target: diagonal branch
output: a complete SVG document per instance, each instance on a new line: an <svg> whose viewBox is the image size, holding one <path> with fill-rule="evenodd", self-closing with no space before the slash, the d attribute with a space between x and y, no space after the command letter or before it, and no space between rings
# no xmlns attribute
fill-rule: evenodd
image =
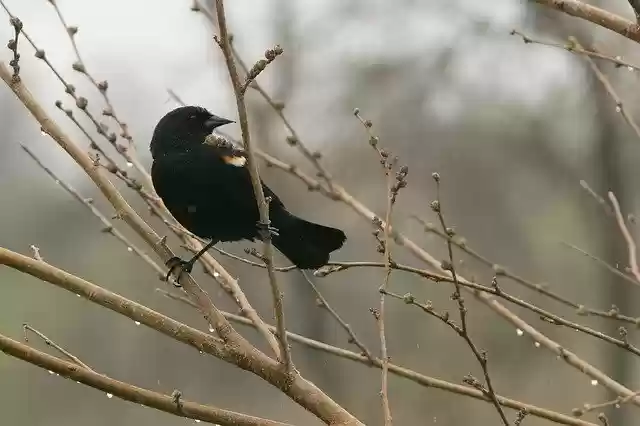
<svg viewBox="0 0 640 426"><path fill-rule="evenodd" d="M620 16L578 0L532 0L538 3L575 17L588 21L617 33L636 42L640 42L640 27L639 25Z"/></svg>
<svg viewBox="0 0 640 426"><path fill-rule="evenodd" d="M631 390L613 379L589 363L540 332L485 292L470 290L476 298L518 329L529 335L534 340L553 353L557 355L569 365L591 378L596 380L604 387L620 396L629 396L633 394ZM317 190L327 198L344 203L370 223L378 216L341 186L334 182L334 192L329 192L321 183L302 172L298 169L274 157L264 153L259 154L269 164L295 176L309 188ZM392 236L395 242L405 248L418 259L440 273L446 274L450 279L450 273L442 269L440 262L405 235L392 228ZM462 276L458 276L459 283L464 286L472 286L475 284ZM634 396L630 401L635 405L640 407L640 397ZM382 223L376 225L379 229L386 225Z"/></svg>
<svg viewBox="0 0 640 426"><path fill-rule="evenodd" d="M0 350L6 354L43 368L57 373L64 377L116 396L128 401L140 404L182 417L189 418L225 426L287 426L287 424L234 412L179 399L177 403L174 397L170 395L166 395L125 383L95 372L88 368L58 358L32 348L0 334Z"/></svg>
<svg viewBox="0 0 640 426"><path fill-rule="evenodd" d="M189 274L183 273L180 281L187 293L194 299L205 318L214 328L225 344L220 347L220 343L212 344L213 340L208 340L212 355L221 357L233 354L227 361L254 373L281 390L300 405L308 410L325 422L340 422L346 426L362 425L358 420L313 384L299 375L287 375L287 381L274 361L250 344L236 331ZM79 164L114 207L118 215L166 262L174 253L166 246L164 238L160 238L155 232L133 209L93 162L60 128L46 113L22 82L13 82L11 73L5 64L0 61L0 77L40 124L45 132ZM0 263L13 259L15 265L32 265L20 270L33 275L36 265L49 271L43 275L61 286L71 279L77 284L84 281L56 269L45 263L34 264L29 262L38 262L0 248ZM186 326L161 315L167 323L158 325L158 331L164 330L173 335L175 331L168 328L168 323L172 322L176 328L179 336L185 337L182 333ZM122 298L123 306L118 306L126 311L134 305L148 313L155 312ZM183 343L193 344L193 340L187 340ZM145 324L141 318L134 319ZM192 338L199 339L194 334L190 334ZM86 295L92 298L92 292ZM95 286L98 291L105 291ZM208 339L212 337L203 333ZM116 308L112 304L109 309Z"/></svg>
<svg viewBox="0 0 640 426"><path fill-rule="evenodd" d="M240 79L233 56L227 26L223 0L216 0L215 4L220 35L217 41L223 53L226 62L236 99L238 113L244 145L248 158L248 165L255 197L257 201L261 225L265 228L261 236L264 242L264 255L271 287L278 329L278 336L280 344L280 351L279 358L289 374L293 374L294 370L290 349L287 342L283 301L283 295L279 288L273 265L273 246L271 240L271 236L269 216L269 206L264 194L258 168L256 157L250 136L247 111L244 96L243 84Z"/></svg>
<svg viewBox="0 0 640 426"><path fill-rule="evenodd" d="M448 392L469 397L487 402L491 402L484 393L477 389L467 386L452 383L425 375L393 363L388 363L389 373L404 378L424 387L439 389ZM317 350L345 359L381 369L382 365L381 359L376 357L370 359L361 354L334 346L292 332L286 331L290 340L308 347ZM595 424L579 419L498 395L496 395L501 405L515 410L524 411L533 416L541 418L560 424L579 426L595 426ZM157 291L169 298L179 301L197 309L196 305L186 297L174 294L158 288ZM225 317L233 322L255 328L254 324L246 318L228 312L224 312ZM270 325L270 329L275 332L276 328Z"/></svg>

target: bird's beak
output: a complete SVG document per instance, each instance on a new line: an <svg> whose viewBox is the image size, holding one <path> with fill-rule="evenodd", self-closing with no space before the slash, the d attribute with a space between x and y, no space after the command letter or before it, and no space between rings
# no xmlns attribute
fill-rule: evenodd
<svg viewBox="0 0 640 426"><path fill-rule="evenodd" d="M211 131L220 126L231 123L235 123L233 122L235 121L224 118L213 115L210 118L205 121L205 125L207 129Z"/></svg>

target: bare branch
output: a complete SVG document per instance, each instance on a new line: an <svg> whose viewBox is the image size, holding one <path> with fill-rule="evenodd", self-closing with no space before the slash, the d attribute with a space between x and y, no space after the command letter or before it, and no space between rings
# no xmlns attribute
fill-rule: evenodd
<svg viewBox="0 0 640 426"><path fill-rule="evenodd" d="M349 335L349 343L355 344L366 358L373 362L374 357L366 346L357 336L350 325L345 322L335 309L331 307L326 298L322 294L313 281L304 271L300 272L315 293L321 307L327 310L331 315Z"/></svg>
<svg viewBox="0 0 640 426"><path fill-rule="evenodd" d="M176 404L173 397L118 381L71 362L64 361L20 343L3 335L0 335L0 350L9 355L40 367L57 373L63 377L79 382L117 397L178 416L204 421L210 423L229 426L286 426L287 424L251 416L200 404L180 399L180 404Z"/></svg>
<svg viewBox="0 0 640 426"><path fill-rule="evenodd" d="M279 388L299 404L322 419L341 419L345 425L360 425L361 423L314 385L297 374L284 377L271 359L251 345L233 328L189 274L183 272L180 282L189 295L194 298L208 323L212 324L218 335L233 348L235 353L229 361L245 369L253 372ZM165 261L174 256L163 240L155 232L130 206L109 180L105 178L87 155L79 149L46 113L21 82L13 82L10 70L0 61L0 77L21 101L48 134L80 165L115 208L118 215L136 231L156 252ZM5 249L0 249L1 264L11 258L15 264L24 266L27 261L38 262L24 257L17 258ZM209 341L211 353L221 355L230 353L219 343L213 344ZM117 307L128 313L127 308L133 306L148 313L155 312L129 301L121 300L125 305ZM59 284L73 279L61 271L63 281L55 281ZM35 274L36 266L20 270L31 274ZM46 274L41 268L42 278L47 277L53 281L50 269ZM179 331L185 330L185 325L173 321ZM167 322L162 327L168 327L170 319L165 317ZM191 340L184 343L192 344L196 340ZM41 262L40 266L52 267ZM116 308L110 304L109 309ZM135 319L145 324L141 319Z"/></svg>
<svg viewBox="0 0 640 426"><path fill-rule="evenodd" d="M461 327L452 326L451 321L444 321L449 325L464 339L476 358L482 369L486 384L486 389L480 385L479 387L492 401L504 425L509 426L509 422L506 417L500 405L495 392L488 369L488 362L486 352L479 350L473 341L469 333L467 319L467 310L464 299L461 293L462 286L459 282L454 260L452 239L455 234L454 229L447 226L442 210L442 204L440 198L440 185L441 179L439 173L433 173L432 176L436 184L437 190L437 198L431 204L432 210L436 213L442 229L446 236L446 240L448 257L448 263L442 262L442 269L447 270L451 273L455 289L451 298L457 302L460 319ZM494 280L494 287L498 293L500 291L497 284L497 280ZM474 386L476 381L474 378L470 383Z"/></svg>
<svg viewBox="0 0 640 426"><path fill-rule="evenodd" d="M526 44L534 44L563 49L569 52L590 57L604 60L613 63L617 67L623 67L631 71L640 71L640 67L623 60L618 56L615 57L598 52L594 50L588 50L571 41L563 44L536 39L516 30L512 30L509 34L521 37L523 42Z"/></svg>
<svg viewBox="0 0 640 426"><path fill-rule="evenodd" d="M406 379L425 387L438 389L456 394L462 395L491 403L484 393L469 386L465 386L430 377L404 367L389 362L389 373ZM287 331L287 335L292 341L335 356L377 368L382 368L382 362L379 357L371 360L364 355L340 348ZM520 411L524 410L533 416L543 418L561 424L580 426L595 426L595 424L517 401L497 395L501 405ZM161 289L155 289L160 293L172 299L179 301L197 309L196 305L188 298L165 291ZM231 321L255 328L254 324L246 318L228 312L224 312L225 317ZM268 326L272 331L276 331L276 327Z"/></svg>
<svg viewBox="0 0 640 426"><path fill-rule="evenodd" d="M46 172L50 177L84 206L90 210L104 225L102 231L111 234L131 251L137 255L155 270L159 279L164 280L165 274L165 269L161 267L146 253L134 244L121 232L120 232L102 212L93 205L93 200L83 197L71 186L61 179L52 171L25 145L21 145L22 149L34 160L36 164Z"/></svg>
<svg viewBox="0 0 640 426"><path fill-rule="evenodd" d="M636 42L640 42L640 27L635 23L615 14L577 0L534 0L535 2L549 7L572 16L588 21L617 33Z"/></svg>
<svg viewBox="0 0 640 426"><path fill-rule="evenodd" d="M24 334L24 338L25 342L28 342L28 336L27 332L29 331L35 334L44 341L45 344L55 349L69 359L69 360L83 368L93 371L88 365L84 363L77 357L53 341L36 329L25 323L23 326Z"/></svg>
<svg viewBox="0 0 640 426"><path fill-rule="evenodd" d="M598 369L540 332L485 292L474 292L475 297L523 333L527 334L535 341L562 359L568 364L584 374L596 380L603 386L621 396L628 396L632 394L631 390L614 380ZM361 216L371 223L377 215L335 182L333 184L335 191L330 193L320 182L312 178L291 165L265 153L260 153L261 157L270 164L296 177L308 187L318 191L330 199L344 203ZM405 235L392 229L391 232L395 242L404 247L417 258L439 272L449 274L441 268L441 263ZM462 284L473 285L474 283L458 275L458 281ZM631 400L636 405L640 406L640 398L635 397Z"/></svg>
<svg viewBox="0 0 640 426"><path fill-rule="evenodd" d="M629 267L636 280L636 284L640 286L640 270L637 261L637 251L636 244L627 227L621 211L619 203L614 193L609 190L608 196L614 209L617 223L624 238L628 249L628 257Z"/></svg>
<svg viewBox="0 0 640 426"><path fill-rule="evenodd" d="M468 243L463 239L452 239L452 243L464 252L480 262L492 268L496 276L501 277L505 277L532 290L548 297L564 305L575 309L577 315L587 315L622 321L635 325L640 322L639 318L622 315L619 311L615 310L604 311L591 308L583 304L574 302L563 296L549 289L547 284L532 282L516 274L508 269L504 266L497 264L488 259L470 247ZM433 225L414 215L412 217L418 221L423 225L426 232L432 233L446 240L446 234L438 229Z"/></svg>
<svg viewBox="0 0 640 426"><path fill-rule="evenodd" d="M234 90L244 146L247 153L249 169L254 193L257 201L261 224L263 228L261 238L264 242L264 252L274 305L275 313L278 326L278 337L280 344L280 350L277 357L284 363L286 370L289 374L294 374L295 369L291 357L290 349L287 342L284 310L283 305L283 294L279 288L273 265L273 248L271 237L268 202L266 201L264 193L254 150L250 136L247 111L244 96L243 87L236 67L231 48L231 44L226 23L226 19L223 0L215 0L217 19L220 35L217 41L224 55L231 81Z"/></svg>

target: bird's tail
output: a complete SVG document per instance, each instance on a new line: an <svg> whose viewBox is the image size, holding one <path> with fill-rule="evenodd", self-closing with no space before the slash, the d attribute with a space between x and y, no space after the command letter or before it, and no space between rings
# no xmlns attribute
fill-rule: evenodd
<svg viewBox="0 0 640 426"><path fill-rule="evenodd" d="M277 229L279 235L273 236L272 240L275 247L300 269L316 269L328 263L330 252L341 248L346 239L344 232L338 229L317 224L299 218L284 210L272 215L272 226Z"/></svg>

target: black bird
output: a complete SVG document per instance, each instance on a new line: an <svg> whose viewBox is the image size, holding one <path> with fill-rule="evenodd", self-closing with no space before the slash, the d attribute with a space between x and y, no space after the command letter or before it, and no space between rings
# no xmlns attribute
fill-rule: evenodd
<svg viewBox="0 0 640 426"><path fill-rule="evenodd" d="M187 229L197 236L211 240L203 249L188 261L175 257L168 261L169 272L166 278L177 268L190 272L196 260L213 245L221 241L262 240L265 232L271 232L273 245L300 269L317 269L327 263L331 252L340 248L347 239L343 231L304 220L287 211L282 202L263 182L264 195L269 198L269 217L273 228L268 230L260 222L259 213L249 173L246 154L243 150L224 140L213 143L205 143L205 139L217 127L234 122L214 115L204 108L195 106L186 106L175 109L164 116L156 125L150 145L153 161L151 172L153 184L157 193L173 216Z"/></svg>

